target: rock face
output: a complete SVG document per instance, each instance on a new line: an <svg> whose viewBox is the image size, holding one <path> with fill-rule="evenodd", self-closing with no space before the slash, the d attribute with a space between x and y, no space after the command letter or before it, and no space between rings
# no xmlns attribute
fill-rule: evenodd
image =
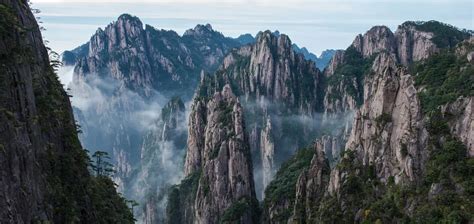
<svg viewBox="0 0 474 224"><path fill-rule="evenodd" d="M325 194L325 190L329 183L329 179L330 169L328 159L327 161L325 151L328 149L338 147L333 141L327 141L328 136L324 136L321 140L317 140L314 145L315 153L311 161L310 167L300 174L296 186L296 197L293 210L293 216L290 218L293 223L304 223L308 220L318 220L318 217L313 217L310 215L314 214L311 210L318 206Z"/></svg>
<svg viewBox="0 0 474 224"><path fill-rule="evenodd" d="M268 185L273 178L274 174L276 170L274 166L275 166L275 160L274 162L275 154L275 148L274 141L272 135L272 127L271 120L267 118L267 122L265 128L261 131L260 142L261 155L263 171L263 186L268 186Z"/></svg>
<svg viewBox="0 0 474 224"><path fill-rule="evenodd" d="M418 74L413 74L406 66L422 60L433 58L440 49L452 46L460 41L466 34L449 26L435 22L419 23L407 22L400 26L395 35L386 27L375 26L364 35L359 35L347 50L336 54L324 74L327 79L324 103L325 117L339 117L343 112L355 111L350 134L346 137L333 137L323 136L316 141L316 153L310 165L301 169L292 170L300 176L295 183L294 198L266 203L264 207L264 221L270 223L319 223L332 222L337 216L344 222L402 220L391 214L388 219L378 216L377 203L386 204L392 189L387 189L387 185L398 189L402 186L418 190L420 196L403 199L398 211L408 219L423 216L423 204L453 190L452 186L461 186L461 182L445 179L450 185L432 181L429 192L417 187L431 180L433 173L433 165L441 158L436 156L437 150L460 150L460 160L465 161L472 157L472 97L469 92L465 92L456 100L452 100L440 107L440 115L426 112L426 98L422 97L428 87L422 85ZM465 59L472 46L466 40L448 51L457 53L452 55L451 62L460 60L461 67L437 75L441 79L453 72L458 72L460 77L466 71L472 71L472 67ZM326 159L335 155L339 151L344 151L342 158L331 169ZM450 30L449 37L440 34L438 30ZM274 195L275 189L267 189L266 197ZM464 197L466 192L458 190L455 197ZM279 172L275 180L280 181L282 175L288 175ZM471 220L470 215L463 214L464 219ZM301 159L299 163L292 160L292 164L301 164L305 161ZM432 32L427 27L437 27ZM424 201L423 197L429 197L428 201ZM447 143L451 149L445 149ZM345 150L341 147L345 143Z"/></svg>
<svg viewBox="0 0 474 224"><path fill-rule="evenodd" d="M318 95L321 91L318 84L321 75L319 71L312 62L305 60L303 54L296 54L292 49L290 39L285 35L276 36L269 31L258 34L256 44L243 47L237 50L232 51L224 60L224 62L217 72L219 76L208 82L207 86L201 87L200 91L204 93L213 92L214 90L222 87L222 83L229 83L245 100L252 99L259 99L263 97L272 102L276 101L280 102L292 110L310 114L318 110L318 103L322 100Z"/></svg>
<svg viewBox="0 0 474 224"><path fill-rule="evenodd" d="M212 94L228 84L241 100L247 117L246 125L250 128L249 135L254 167L256 188L259 198L263 198L263 192L267 184L271 181L276 170L286 158L291 155L299 148L308 144L319 125L317 116L322 102L322 75L313 62L306 60L303 55L295 52L288 36L281 34L277 35L269 31L258 33L255 44L247 45L233 51L225 57L222 64L214 76L203 75L202 85L198 89L198 95L204 96Z"/></svg>
<svg viewBox="0 0 474 224"><path fill-rule="evenodd" d="M439 49L431 40L434 35L433 33L425 32L417 30L413 25L403 24L398 29L395 34L397 43L398 58L400 63L407 66L413 62L425 59L430 56L439 51Z"/></svg>
<svg viewBox="0 0 474 224"><path fill-rule="evenodd" d="M426 148L427 133L424 129L423 115L421 109L413 79L406 70L397 68L396 59L388 54L382 53L377 56L372 67L373 77L367 78L364 87L364 105L356 113L351 133L345 149L357 151L364 165L376 164L377 176L385 182L392 175L397 183L402 179L413 181L420 175L427 154L419 150Z"/></svg>
<svg viewBox="0 0 474 224"><path fill-rule="evenodd" d="M120 191L138 201L141 207L137 213L139 221L163 223L166 203L165 191L170 185L174 185L182 176L182 157L185 146L186 119L171 117L166 121L159 117L161 108L173 105L165 105L178 94L185 102L191 99L199 80L199 73L203 70L214 72L226 54L233 48L241 45L238 41L224 36L209 25L198 25L181 36L174 31L160 30L144 24L136 17L125 14L103 29L99 29L86 44L63 54L63 63L75 66L73 81L69 86L70 94L74 96L72 102L76 109L76 114L82 115L78 121L82 128L81 140L85 147L92 151L101 150L110 153L117 171L113 180L119 184ZM141 192L138 182L144 186Z"/></svg>
<svg viewBox="0 0 474 224"><path fill-rule="evenodd" d="M474 109L473 105L474 99L473 97L467 97L465 98L460 98L454 102L449 104L442 107L442 113L446 116L454 117L454 119L451 119L448 123L451 133L456 136L466 145L469 152L469 156L474 157L474 115L473 113Z"/></svg>
<svg viewBox="0 0 474 224"><path fill-rule="evenodd" d="M0 223L67 223L76 222L91 223L106 222L114 218L117 222L132 223L133 217L125 204L115 191L113 183L101 182L102 185L95 185L97 180L88 173L88 155L80 145L69 99L58 80L53 68L50 64L48 52L44 45L40 30L26 0L0 0L0 7L0 149ZM110 206L108 211L109 217L105 219L102 205ZM115 204L111 206L110 201L117 198ZM102 194L102 198L96 198L97 194ZM97 203L97 199L101 200L101 204ZM115 216L118 212L122 216Z"/></svg>
<svg viewBox="0 0 474 224"><path fill-rule="evenodd" d="M224 37L221 33L214 31L210 25L199 25L185 32L182 37L173 31L158 30L148 25L144 28L142 22L136 17L124 14L103 30L99 29L87 45L89 49L87 55L80 58L83 54L77 49L67 53L71 59L75 56L70 53L76 52L77 61L74 79L79 80L91 75L111 77L119 81L126 87L148 97L154 89L161 92L183 90L189 85L195 85L199 78L198 74L204 68L211 70L218 65L225 54L232 48L241 45L235 40Z"/></svg>
<svg viewBox="0 0 474 224"><path fill-rule="evenodd" d="M185 165L185 176L191 176L195 173L199 173L192 210L192 223L212 223L225 222L252 223L256 222L255 216L257 211L254 206L257 206L256 202L252 172L252 164L250 154L250 150L243 117L243 110L238 100L229 86L225 85L221 92L217 92L208 100L195 97L190 116L189 126L188 149ZM187 208L179 208L185 210Z"/></svg>
<svg viewBox="0 0 474 224"><path fill-rule="evenodd" d="M357 51L361 53L363 57L369 57L379 52L384 51L390 53L395 53L397 49L395 42L395 37L391 30L387 27L383 26L376 26L372 28L367 32L363 35L358 35L353 42L352 45Z"/></svg>

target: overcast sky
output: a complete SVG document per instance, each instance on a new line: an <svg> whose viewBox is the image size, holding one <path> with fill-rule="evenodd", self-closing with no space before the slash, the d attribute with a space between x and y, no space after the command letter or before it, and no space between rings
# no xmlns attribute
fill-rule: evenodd
<svg viewBox="0 0 474 224"><path fill-rule="evenodd" d="M98 27L104 27L123 13L129 13L138 17L145 23L160 29L172 29L181 34L187 29L191 28L198 24L210 23L217 30L228 36L235 37L240 34L247 33L255 34L262 30L278 30L289 35L293 42L306 47L317 54L326 49L339 49L346 48L358 33L363 33L374 25L386 25L394 30L400 24L408 20L437 20L463 28L474 29L474 9L473 0L340 0L179 0L175 1L169 0L31 0L34 8L41 9L40 17L46 30L44 34L51 47L58 52L74 48L88 41L90 37Z"/></svg>

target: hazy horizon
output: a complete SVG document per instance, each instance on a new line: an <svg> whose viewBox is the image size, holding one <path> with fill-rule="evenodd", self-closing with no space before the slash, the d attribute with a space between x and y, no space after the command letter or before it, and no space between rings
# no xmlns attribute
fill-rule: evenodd
<svg viewBox="0 0 474 224"><path fill-rule="evenodd" d="M378 1L372 0L352 1L338 0L334 1L322 0L311 1L307 0L300 0L289 2L279 0L267 1L234 0L221 2L212 0L183 0L175 2L164 0L94 0L32 0L33 7L41 10L39 17L46 29L43 33L51 48L59 53L76 47L87 42L98 28L103 28L118 18L121 14L126 13L139 17L144 24L148 24L158 29L174 30L181 35L187 30L194 27L198 24L211 24L215 30L222 32L225 36L234 37L247 33L254 35L260 31L267 30L277 30L288 35L292 41L318 55L325 49L345 49L352 41L357 34L363 33L375 25L386 25L394 31L399 24L409 20L436 20L456 26L460 28L473 29L474 20L473 13L474 9L472 1L466 0L450 1L446 0L428 1Z"/></svg>

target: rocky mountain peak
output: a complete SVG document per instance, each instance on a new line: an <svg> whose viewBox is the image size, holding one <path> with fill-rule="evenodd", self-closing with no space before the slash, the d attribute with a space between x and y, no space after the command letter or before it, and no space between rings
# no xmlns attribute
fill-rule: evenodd
<svg viewBox="0 0 474 224"><path fill-rule="evenodd" d="M187 205L176 208L169 207L168 213L179 214L184 217L172 216L170 223L176 223L185 220L190 220L194 223L213 223L224 222L255 223L255 209L257 205L255 194L249 144L244 124L243 109L229 85L225 85L221 91L217 91L210 97L195 97L189 120L188 150L186 155L185 174L189 178L196 177L198 181L194 182L194 192L185 191L188 186L184 183L176 189L179 197L171 196L170 201L180 200L185 195L193 195L193 203L186 202ZM238 215L233 213L239 207Z"/></svg>
<svg viewBox="0 0 474 224"><path fill-rule="evenodd" d="M117 20L118 23L128 23L138 25L141 27L143 27L143 25L141 21L138 17L128 14L123 14L119 16Z"/></svg>
<svg viewBox="0 0 474 224"><path fill-rule="evenodd" d="M395 38L393 33L388 27L384 26L375 26L372 28L363 35L358 35L353 42L352 45L354 47L365 57L369 57L376 53L378 53L382 51L395 52L396 50Z"/></svg>

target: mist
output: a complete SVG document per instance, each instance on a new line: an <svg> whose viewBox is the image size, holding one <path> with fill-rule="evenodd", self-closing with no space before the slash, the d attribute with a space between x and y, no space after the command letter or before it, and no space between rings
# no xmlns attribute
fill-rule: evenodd
<svg viewBox="0 0 474 224"><path fill-rule="evenodd" d="M155 91L149 96L143 96L131 91L121 82L108 76L100 77L94 74L89 74L79 77L73 75L73 67L63 67L58 70L58 75L63 85L67 87L68 94L72 95L71 101L76 119L81 131L79 137L84 148L93 153L100 150L109 153L115 172L113 179L118 186L118 190L128 199L140 203L134 210L138 224L152 220L163 222L167 201L168 188L179 183L183 177L184 163L187 135L187 114L189 114L190 102L186 103L185 111L176 111L173 122L169 120L163 120L162 110L170 100L172 94L165 96Z"/></svg>
<svg viewBox="0 0 474 224"><path fill-rule="evenodd" d="M241 100L245 113L246 128L249 135L254 173L255 191L259 200L263 200L265 188L273 178L284 162L293 156L299 149L311 147L316 139L326 135L339 137L343 139L345 134L349 133L350 124L353 116L353 112L342 113L335 116L326 116L322 113L307 113L298 111L290 110L288 106L278 102L272 102L263 96L256 100L252 99ZM339 158L339 152L327 152L328 158L331 164ZM269 135L270 145L263 143L269 139L263 137ZM266 155L262 155L264 151L271 151ZM268 134L267 128L270 124L271 128Z"/></svg>

